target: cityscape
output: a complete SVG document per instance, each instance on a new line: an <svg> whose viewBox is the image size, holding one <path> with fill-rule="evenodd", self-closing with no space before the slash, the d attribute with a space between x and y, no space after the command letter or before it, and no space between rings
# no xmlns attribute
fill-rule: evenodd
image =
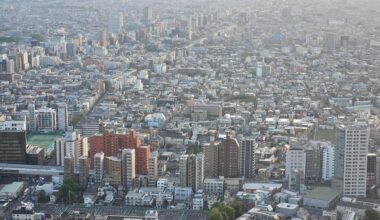
<svg viewBox="0 0 380 220"><path fill-rule="evenodd" d="M0 0L0 219L9 220L295 220L380 220L380 1L376 0L76 0Z"/></svg>

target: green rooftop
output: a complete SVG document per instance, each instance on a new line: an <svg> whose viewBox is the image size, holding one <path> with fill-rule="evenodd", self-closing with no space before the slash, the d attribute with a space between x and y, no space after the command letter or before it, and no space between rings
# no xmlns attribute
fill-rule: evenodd
<svg viewBox="0 0 380 220"><path fill-rule="evenodd" d="M41 133L31 133L27 135L27 144L44 148L46 156L47 155L49 155L54 149L54 140L58 137L62 137L63 135L63 133L59 132L55 133L49 133L45 134Z"/></svg>
<svg viewBox="0 0 380 220"><path fill-rule="evenodd" d="M315 187L315 188L306 194L304 198L319 200L325 201L328 202L333 200L342 193L342 191L338 189L336 189L329 187Z"/></svg>

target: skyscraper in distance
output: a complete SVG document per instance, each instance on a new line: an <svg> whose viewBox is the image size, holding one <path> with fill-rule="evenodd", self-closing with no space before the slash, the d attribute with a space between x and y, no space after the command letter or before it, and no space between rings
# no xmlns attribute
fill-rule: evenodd
<svg viewBox="0 0 380 220"><path fill-rule="evenodd" d="M153 20L153 11L151 7L149 6L148 6L144 8L143 11L143 22L148 25L149 24L151 24Z"/></svg>

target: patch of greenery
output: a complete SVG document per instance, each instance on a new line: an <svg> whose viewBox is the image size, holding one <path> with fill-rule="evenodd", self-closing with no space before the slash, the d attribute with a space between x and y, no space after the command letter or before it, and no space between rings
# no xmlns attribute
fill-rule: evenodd
<svg viewBox="0 0 380 220"><path fill-rule="evenodd" d="M19 40L15 37L0 37L0 43L10 43L12 42L17 43L18 41Z"/></svg>
<svg viewBox="0 0 380 220"><path fill-rule="evenodd" d="M62 187L60 189L59 193L61 201L65 204L69 204L76 203L80 202L82 198L81 199L82 190L74 181L70 180L64 180Z"/></svg>
<svg viewBox="0 0 380 220"><path fill-rule="evenodd" d="M377 211L373 209L367 209L365 212L365 218L363 219L368 220L379 220L380 218L380 213Z"/></svg>
<svg viewBox="0 0 380 220"><path fill-rule="evenodd" d="M242 208L241 204L235 203L228 204L224 203L214 203L212 207L210 212L208 216L208 220L232 220L237 218L242 214Z"/></svg>
<svg viewBox="0 0 380 220"><path fill-rule="evenodd" d="M46 41L46 37L40 34L36 34L32 35L32 37L35 41L36 40L40 42L42 42Z"/></svg>
<svg viewBox="0 0 380 220"><path fill-rule="evenodd" d="M186 154L197 154L202 152L203 150L201 146L194 144L190 146L189 146L186 151Z"/></svg>

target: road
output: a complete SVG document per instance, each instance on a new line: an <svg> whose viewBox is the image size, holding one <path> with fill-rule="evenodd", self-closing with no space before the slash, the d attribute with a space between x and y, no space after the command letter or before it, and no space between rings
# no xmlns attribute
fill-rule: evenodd
<svg viewBox="0 0 380 220"><path fill-rule="evenodd" d="M146 210L153 209L148 207L130 206L113 206L99 205L95 205L91 207L87 207L83 204L68 205L58 204L37 204L35 207L36 211L49 213L55 215L67 211L77 211L82 212L91 213L95 215L113 215L136 216L144 216ZM181 210L159 209L159 219L175 219L182 220L186 219L203 220L207 219L208 211Z"/></svg>

